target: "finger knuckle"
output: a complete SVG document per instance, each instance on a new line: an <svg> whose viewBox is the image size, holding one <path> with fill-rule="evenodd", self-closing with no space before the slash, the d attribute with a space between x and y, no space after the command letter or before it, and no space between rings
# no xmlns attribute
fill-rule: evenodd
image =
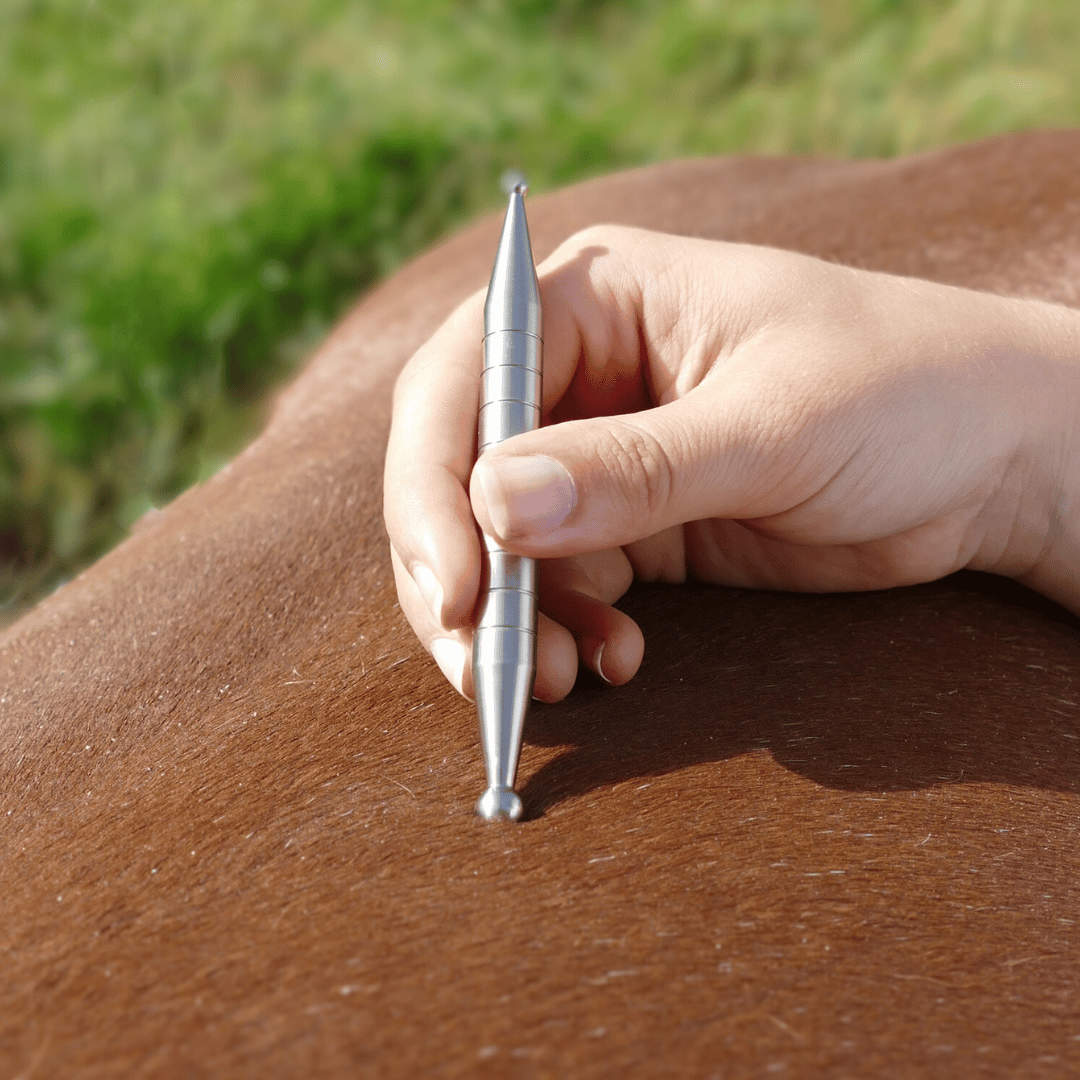
<svg viewBox="0 0 1080 1080"><path fill-rule="evenodd" d="M606 253L621 252L635 244L644 231L635 227L609 222L597 222L579 229L564 241L560 248L564 254L577 255L583 252L598 249Z"/></svg>
<svg viewBox="0 0 1080 1080"><path fill-rule="evenodd" d="M606 246L617 238L619 226L613 224L600 222L591 224L579 230L569 239L568 244L577 250L598 246Z"/></svg>
<svg viewBox="0 0 1080 1080"><path fill-rule="evenodd" d="M422 352L416 352L404 365L396 377L392 388L391 401L392 414L396 417L410 393L415 384L419 367L422 361Z"/></svg>
<svg viewBox="0 0 1080 1080"><path fill-rule="evenodd" d="M618 554L623 557L616 560L604 577L604 592L602 597L606 602L613 603L621 597L628 591L634 580L634 571L630 562L620 550Z"/></svg>

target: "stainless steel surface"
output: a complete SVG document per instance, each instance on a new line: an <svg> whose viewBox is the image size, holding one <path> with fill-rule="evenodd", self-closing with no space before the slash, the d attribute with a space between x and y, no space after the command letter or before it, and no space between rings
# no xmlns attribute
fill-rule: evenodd
<svg viewBox="0 0 1080 1080"><path fill-rule="evenodd" d="M520 800L513 790L525 720L535 677L537 615L535 561L505 552L492 537L484 536L482 557L481 606L473 643L473 678L488 785L475 808L484 819L518 819L523 811ZM511 192L490 282L485 307L484 364L478 425L478 453L508 438L540 426L542 350L540 298L524 206L525 185L518 183Z"/></svg>

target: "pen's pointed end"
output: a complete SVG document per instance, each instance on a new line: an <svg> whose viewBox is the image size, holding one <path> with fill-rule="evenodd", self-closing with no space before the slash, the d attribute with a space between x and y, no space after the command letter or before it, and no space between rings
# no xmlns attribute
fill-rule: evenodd
<svg viewBox="0 0 1080 1080"><path fill-rule="evenodd" d="M490 821L502 819L516 821L521 818L523 811L521 800L512 789L505 787L489 787L480 798L476 805L476 814L486 820Z"/></svg>
<svg viewBox="0 0 1080 1080"><path fill-rule="evenodd" d="M542 335L539 289L526 216L524 194L527 188L523 175L518 173L504 179L509 198L485 305L485 334L500 331L522 331L538 337Z"/></svg>
<svg viewBox="0 0 1080 1080"><path fill-rule="evenodd" d="M501 176L501 185L504 191L508 196L515 194L523 196L527 193L528 189L527 181L525 177L521 172L514 170L510 170Z"/></svg>

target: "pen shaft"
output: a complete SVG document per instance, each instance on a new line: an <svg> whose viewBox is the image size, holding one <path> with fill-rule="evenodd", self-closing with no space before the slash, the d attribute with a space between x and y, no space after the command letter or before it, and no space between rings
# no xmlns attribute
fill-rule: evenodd
<svg viewBox="0 0 1080 1080"><path fill-rule="evenodd" d="M492 537L483 536L481 602L474 639L474 680L478 694L495 700L480 707L482 739L484 743L488 786L513 788L522 729L535 675L537 605L536 560L506 552ZM482 404L479 421L479 449L481 454L490 446L539 426L541 378L539 338L521 331L496 331L485 336Z"/></svg>
<svg viewBox="0 0 1080 1080"><path fill-rule="evenodd" d="M537 569L535 560L507 552L492 537L483 536L480 604L473 641L473 676L488 786L477 807L481 816L518 818L522 805L513 791L526 713L531 699L536 666L537 616ZM542 350L539 293L525 216L522 190L516 189L511 194L485 306L484 361L478 422L478 453L482 455L501 441L537 428L540 422L542 383Z"/></svg>

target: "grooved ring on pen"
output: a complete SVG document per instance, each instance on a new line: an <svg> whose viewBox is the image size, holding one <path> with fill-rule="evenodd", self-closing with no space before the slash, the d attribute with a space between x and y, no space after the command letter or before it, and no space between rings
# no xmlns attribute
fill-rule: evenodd
<svg viewBox="0 0 1080 1080"><path fill-rule="evenodd" d="M534 430L539 427L540 409L536 404L518 401L497 401L480 407L479 418L478 443L482 447L512 436Z"/></svg>
<svg viewBox="0 0 1080 1080"><path fill-rule="evenodd" d="M477 450L477 456L481 455L488 449L497 446L518 434L522 434L526 432L518 432L514 433L508 433L504 435L479 444Z"/></svg>
<svg viewBox="0 0 1080 1080"><path fill-rule="evenodd" d="M487 407L503 403L514 403L528 406L532 408L538 408L539 406L535 400L519 397L499 397L485 400L481 406L481 410Z"/></svg>
<svg viewBox="0 0 1080 1080"><path fill-rule="evenodd" d="M498 662L507 658L519 661L530 669L535 670L536 649L538 636L532 629L514 626L490 626L477 628L474 633L473 642L474 665L487 663ZM523 635L527 635L530 639L528 645L524 644Z"/></svg>
<svg viewBox="0 0 1080 1080"><path fill-rule="evenodd" d="M491 588L484 597L477 618L477 627L500 625L528 628L535 626L537 613L537 599L536 594L515 589L503 588Z"/></svg>
<svg viewBox="0 0 1080 1080"><path fill-rule="evenodd" d="M490 555L496 554L536 562L531 557L513 555L494 538L485 533L481 533L481 538L484 549Z"/></svg>
<svg viewBox="0 0 1080 1080"><path fill-rule="evenodd" d="M485 410L492 409L503 404L524 406L528 410L533 410L539 413L540 403L535 400L530 400L519 397L507 397L483 401L480 407L480 415L479 419L483 419L482 415ZM499 410L504 413L508 412L514 414L516 414L522 410L511 409L509 410Z"/></svg>
<svg viewBox="0 0 1080 1080"><path fill-rule="evenodd" d="M542 376L539 369L515 365L500 364L483 370L481 385L481 399L484 406L498 400L516 400L534 404L540 404L542 388Z"/></svg>
<svg viewBox="0 0 1080 1080"><path fill-rule="evenodd" d="M511 592L536 598L538 594L536 588L527 588L515 585L495 584L488 584L486 591L488 593Z"/></svg>
<svg viewBox="0 0 1080 1080"><path fill-rule="evenodd" d="M541 339L525 332L494 332L483 339L482 348L485 368L501 363L513 364L525 366L539 366L543 343Z"/></svg>
<svg viewBox="0 0 1080 1080"><path fill-rule="evenodd" d="M481 568L481 590L484 591L491 587L512 588L525 592L537 594L537 569L535 560L527 557L514 555L501 550L493 551L489 549L483 553Z"/></svg>
<svg viewBox="0 0 1080 1080"><path fill-rule="evenodd" d="M542 370L541 364L539 359L534 362L521 363L509 360L497 359L489 363L485 363L482 369L484 371L500 368L510 368L541 372Z"/></svg>
<svg viewBox="0 0 1080 1080"><path fill-rule="evenodd" d="M494 330L488 331L483 335L482 342L486 342L488 338L492 337L498 334L510 334L523 335L533 339L543 344L543 337L526 330L519 330L502 328Z"/></svg>

